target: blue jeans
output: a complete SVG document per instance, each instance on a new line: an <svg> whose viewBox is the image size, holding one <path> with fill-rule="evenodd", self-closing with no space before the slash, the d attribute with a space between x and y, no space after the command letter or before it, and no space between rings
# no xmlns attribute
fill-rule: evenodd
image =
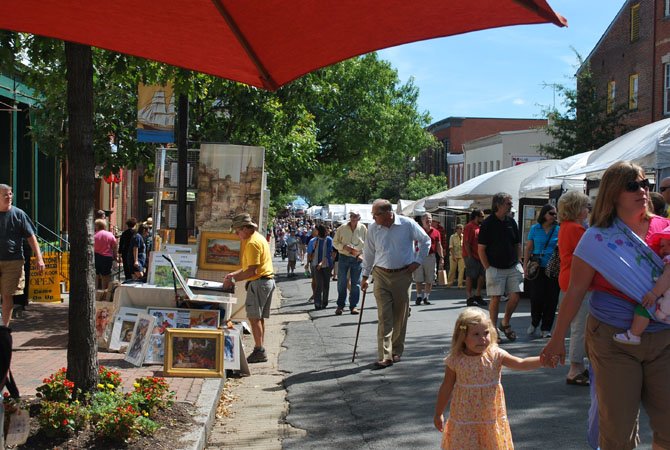
<svg viewBox="0 0 670 450"><path fill-rule="evenodd" d="M347 291L347 274L349 273L351 284L351 291L349 297L349 301L350 309L355 308L359 302L361 277L362 271L362 262L358 258L344 255L340 253L339 256L338 273L337 275L338 279L337 284L338 292L337 307L344 309L346 301Z"/></svg>

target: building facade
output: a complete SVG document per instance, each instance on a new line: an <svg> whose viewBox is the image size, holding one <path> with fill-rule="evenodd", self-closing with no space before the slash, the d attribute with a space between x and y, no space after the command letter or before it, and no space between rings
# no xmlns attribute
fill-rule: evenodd
<svg viewBox="0 0 670 450"><path fill-rule="evenodd" d="M448 188L454 187L465 181L464 161L462 156L465 143L480 138L492 135L504 131L515 131L541 128L547 126L547 121L543 119L449 117L430 125L427 129L442 145L436 150L428 150L422 153L419 158L419 170L424 173L437 175L446 174L448 178Z"/></svg>
<svg viewBox="0 0 670 450"><path fill-rule="evenodd" d="M507 168L527 162L546 159L546 156L539 154L539 145L548 144L553 140L543 129L530 129L532 130L509 131L497 133L493 135L471 141L464 144L464 164L465 181L483 174Z"/></svg>
<svg viewBox="0 0 670 450"><path fill-rule="evenodd" d="M624 104L629 110L625 122L630 128L636 128L665 118L670 117L670 0L627 0L624 4L587 58L600 93L607 96L609 109L615 104Z"/></svg>

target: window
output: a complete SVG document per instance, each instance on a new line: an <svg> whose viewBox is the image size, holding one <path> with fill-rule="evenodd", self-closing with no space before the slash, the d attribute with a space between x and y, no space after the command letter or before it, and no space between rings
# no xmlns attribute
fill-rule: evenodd
<svg viewBox="0 0 670 450"><path fill-rule="evenodd" d="M664 9L664 15L667 16L665 17L670 16L670 0L665 0L664 3L665 4Z"/></svg>
<svg viewBox="0 0 670 450"><path fill-rule="evenodd" d="M638 74L634 74L629 76L629 93L628 106L630 110L634 110L638 108Z"/></svg>
<svg viewBox="0 0 670 450"><path fill-rule="evenodd" d="M471 177L471 164L468 164L467 167L467 179L469 180Z"/></svg>
<svg viewBox="0 0 670 450"><path fill-rule="evenodd" d="M670 114L670 63L666 63L668 64L664 64L664 106L663 111L666 115Z"/></svg>
<svg viewBox="0 0 670 450"><path fill-rule="evenodd" d="M494 168L494 162L492 161L490 161L490 170L492 171L496 170Z"/></svg>
<svg viewBox="0 0 670 450"><path fill-rule="evenodd" d="M610 81L608 82L607 91L607 113L611 113L613 109L615 101L616 93L616 82L614 81Z"/></svg>
<svg viewBox="0 0 670 450"><path fill-rule="evenodd" d="M486 160L484 163L484 172L482 173L488 173L488 163Z"/></svg>
<svg viewBox="0 0 670 450"><path fill-rule="evenodd" d="M481 162L478 162L477 165L477 176L481 175L482 173L482 166Z"/></svg>
<svg viewBox="0 0 670 450"><path fill-rule="evenodd" d="M497 160L496 163L496 170L500 170L500 164L501 164L500 160Z"/></svg>
<svg viewBox="0 0 670 450"><path fill-rule="evenodd" d="M630 41L633 42L637 41L639 38L639 30L640 20L639 16L640 4L638 3L631 6L630 15Z"/></svg>

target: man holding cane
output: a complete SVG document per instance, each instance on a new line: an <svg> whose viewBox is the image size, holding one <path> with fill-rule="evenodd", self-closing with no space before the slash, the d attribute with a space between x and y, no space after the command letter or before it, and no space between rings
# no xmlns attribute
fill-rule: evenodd
<svg viewBox="0 0 670 450"><path fill-rule="evenodd" d="M373 370L384 369L399 361L403 352L409 308L410 289L412 281L412 274L421 264L430 249L430 238L415 220L396 215L392 211L392 205L388 200L378 199L372 205L373 224L369 227L363 251L363 268L361 288L365 292L368 287L368 279L371 274L375 276L374 292L378 308L378 360L374 364ZM413 248L416 240L418 252Z"/></svg>

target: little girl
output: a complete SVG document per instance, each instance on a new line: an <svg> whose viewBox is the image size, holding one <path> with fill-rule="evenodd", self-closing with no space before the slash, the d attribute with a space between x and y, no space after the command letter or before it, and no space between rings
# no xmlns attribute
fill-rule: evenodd
<svg viewBox="0 0 670 450"><path fill-rule="evenodd" d="M488 315L483 309L468 306L458 317L453 334L451 351L445 360L446 366L444 379L439 390L435 409L434 424L439 431L443 431L441 449L513 449L512 437L507 418L504 394L500 381L502 365L515 370L528 370L541 367L539 357L518 358L497 347L497 332ZM451 399L451 403L449 417L445 424L443 412Z"/></svg>

